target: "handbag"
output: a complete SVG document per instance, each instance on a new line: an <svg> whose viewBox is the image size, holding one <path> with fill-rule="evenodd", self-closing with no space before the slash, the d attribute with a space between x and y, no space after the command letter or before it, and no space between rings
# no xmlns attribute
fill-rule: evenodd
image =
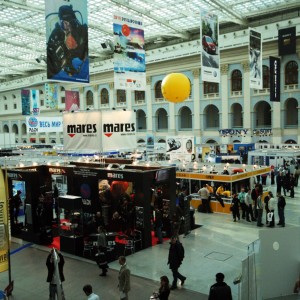
<svg viewBox="0 0 300 300"><path fill-rule="evenodd" d="M267 221L270 221L268 222L272 221L273 215L274 213L273 212L269 212L267 215Z"/></svg>

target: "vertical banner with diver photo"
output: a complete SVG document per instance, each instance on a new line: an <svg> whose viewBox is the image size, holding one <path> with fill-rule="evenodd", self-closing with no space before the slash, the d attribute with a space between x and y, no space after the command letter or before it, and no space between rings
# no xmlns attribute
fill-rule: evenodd
<svg viewBox="0 0 300 300"><path fill-rule="evenodd" d="M142 90L146 90L146 67L145 60L144 37L143 21L139 18L134 16L127 16L115 13L113 23L114 45L114 79L115 89Z"/></svg>
<svg viewBox="0 0 300 300"><path fill-rule="evenodd" d="M45 86L45 104L46 108L51 109L58 109L58 85L56 84L50 84L46 83Z"/></svg>
<svg viewBox="0 0 300 300"><path fill-rule="evenodd" d="M219 25L217 16L211 13L205 11L201 11L201 26L200 30L201 50L201 73L202 81L206 81L211 82L220 83L220 59L218 43Z"/></svg>
<svg viewBox="0 0 300 300"><path fill-rule="evenodd" d="M65 91L65 110L68 111L77 111L80 109L79 92L77 91Z"/></svg>
<svg viewBox="0 0 300 300"><path fill-rule="evenodd" d="M262 44L261 33L256 31L252 29L249 29L249 56L250 78L250 88L258 89L262 89L263 85L262 76Z"/></svg>
<svg viewBox="0 0 300 300"><path fill-rule="evenodd" d="M32 114L30 112L30 90L23 90L25 89L21 90L21 94L22 108L22 115L28 115Z"/></svg>
<svg viewBox="0 0 300 300"><path fill-rule="evenodd" d="M31 114L36 116L40 114L39 96L39 90L30 90L30 95L31 109Z"/></svg>
<svg viewBox="0 0 300 300"><path fill-rule="evenodd" d="M46 33L47 51L47 79L54 80L67 81L89 83L89 69L88 46L88 29L87 6L87 0L70 0L67 2L63 0L46 0L45 5Z"/></svg>

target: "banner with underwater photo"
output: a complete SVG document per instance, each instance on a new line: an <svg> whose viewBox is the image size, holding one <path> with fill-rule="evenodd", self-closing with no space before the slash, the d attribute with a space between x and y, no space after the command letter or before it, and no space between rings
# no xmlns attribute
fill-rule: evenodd
<svg viewBox="0 0 300 300"><path fill-rule="evenodd" d="M87 5L87 0L68 0L68 3L64 0L47 0L45 4L46 34L47 50L47 79L54 80L89 83L89 69L88 46L88 28Z"/></svg>
<svg viewBox="0 0 300 300"><path fill-rule="evenodd" d="M45 104L46 108L51 109L58 109L58 85L56 84L50 84L46 83L45 86Z"/></svg>
<svg viewBox="0 0 300 300"><path fill-rule="evenodd" d="M113 23L114 45L114 79L115 89L142 90L146 90L146 67L145 60L144 37L143 20L137 17L127 16L115 13Z"/></svg>
<svg viewBox="0 0 300 300"><path fill-rule="evenodd" d="M65 110L68 111L77 111L80 109L79 92L77 91L65 91Z"/></svg>
<svg viewBox="0 0 300 300"><path fill-rule="evenodd" d="M31 110L32 108L31 113L33 115L39 115L40 113L39 96L39 90L30 90L30 94Z"/></svg>
<svg viewBox="0 0 300 300"><path fill-rule="evenodd" d="M220 57L218 43L219 27L218 16L211 13L203 10L201 13L200 38L201 42L201 73L202 81L206 81L211 82L220 83Z"/></svg>
<svg viewBox="0 0 300 300"><path fill-rule="evenodd" d="M31 114L30 109L30 90L23 90L25 89L21 90L21 94L22 110L22 115L29 115Z"/></svg>
<svg viewBox="0 0 300 300"><path fill-rule="evenodd" d="M249 55L250 77L250 88L258 89L262 89L263 85L262 76L262 44L261 33L256 31L252 29L249 29Z"/></svg>

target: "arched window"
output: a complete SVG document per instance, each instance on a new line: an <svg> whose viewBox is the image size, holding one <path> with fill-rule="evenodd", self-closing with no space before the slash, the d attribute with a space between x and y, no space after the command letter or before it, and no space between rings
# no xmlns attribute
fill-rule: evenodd
<svg viewBox="0 0 300 300"><path fill-rule="evenodd" d="M218 83L208 82L204 81L204 94L215 94L219 93L219 85Z"/></svg>
<svg viewBox="0 0 300 300"><path fill-rule="evenodd" d="M103 88L100 93L100 104L103 105L108 104L109 102L109 94L107 89L105 88Z"/></svg>
<svg viewBox="0 0 300 300"><path fill-rule="evenodd" d="M126 103L126 91L124 90L117 90L117 103Z"/></svg>
<svg viewBox="0 0 300 300"><path fill-rule="evenodd" d="M15 123L12 127L12 132L16 134L20 133L19 132L18 127Z"/></svg>
<svg viewBox="0 0 300 300"><path fill-rule="evenodd" d="M205 125L204 123L205 128L219 128L219 112L218 108L214 105L209 105L205 108L204 113L204 119Z"/></svg>
<svg viewBox="0 0 300 300"><path fill-rule="evenodd" d="M161 87L162 82L161 80L157 82L156 82L154 90L155 92L155 99L159 99L164 98L162 94Z"/></svg>
<svg viewBox="0 0 300 300"><path fill-rule="evenodd" d="M208 139L210 140L207 140L206 144L216 144L218 143L214 140L212 139Z"/></svg>
<svg viewBox="0 0 300 300"><path fill-rule="evenodd" d="M5 133L9 133L9 129L8 125L4 125L3 128L3 132Z"/></svg>
<svg viewBox="0 0 300 300"><path fill-rule="evenodd" d="M271 106L265 101L260 101L255 105L254 109L255 123L253 127L260 128L270 128L272 124L271 113Z"/></svg>
<svg viewBox="0 0 300 300"><path fill-rule="evenodd" d="M236 69L236 70L233 71L231 77L231 86L232 92L238 91L242 91L242 75L241 71Z"/></svg>
<svg viewBox="0 0 300 300"><path fill-rule="evenodd" d="M263 89L265 89L270 88L270 79L269 68L270 67L263 65Z"/></svg>
<svg viewBox="0 0 300 300"><path fill-rule="evenodd" d="M234 103L231 107L231 126L234 128L239 128L243 127L243 117L242 108L241 104L237 103Z"/></svg>
<svg viewBox="0 0 300 300"><path fill-rule="evenodd" d="M86 104L87 108L89 106L93 106L94 102L93 97L93 92L91 91L87 91L86 96Z"/></svg>
<svg viewBox="0 0 300 300"><path fill-rule="evenodd" d="M142 110L138 110L136 113L136 117L137 131L145 131L147 129L146 126L146 115L144 111Z"/></svg>
<svg viewBox="0 0 300 300"><path fill-rule="evenodd" d="M298 125L298 102L297 100L293 98L290 98L286 100L285 105L285 126L292 127L297 127Z"/></svg>
<svg viewBox="0 0 300 300"><path fill-rule="evenodd" d="M27 124L22 124L21 129L21 133L22 135L26 135L27 134L26 125Z"/></svg>
<svg viewBox="0 0 300 300"><path fill-rule="evenodd" d="M191 130L192 128L192 113L189 107L184 106L186 107L182 107L182 109L180 111L180 121L179 126L180 130Z"/></svg>
<svg viewBox="0 0 300 300"><path fill-rule="evenodd" d="M156 114L156 125L157 130L167 130L168 128L168 118L167 113L165 109L162 108L158 110Z"/></svg>
<svg viewBox="0 0 300 300"><path fill-rule="evenodd" d="M285 85L293 85L298 84L298 65L296 61L291 61L287 63L285 69Z"/></svg>

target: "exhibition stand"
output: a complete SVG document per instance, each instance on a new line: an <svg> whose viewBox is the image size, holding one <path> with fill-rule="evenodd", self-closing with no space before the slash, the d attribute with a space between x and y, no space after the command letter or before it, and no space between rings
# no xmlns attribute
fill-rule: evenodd
<svg viewBox="0 0 300 300"><path fill-rule="evenodd" d="M109 233L115 233L114 241L124 248L128 237L134 234L137 243L136 234L140 234L139 243L134 251L152 246L152 226L151 222L152 214L152 208L151 204L154 190L159 190L163 199L168 203L167 210L167 219L170 223L170 217L175 210L176 202L175 176L176 172L174 167L157 167L138 166L124 163L129 160L107 160L103 163L87 163L75 161L66 166L49 165L31 166L20 168L8 169L8 186L11 198L15 184L21 181L24 186L25 202L25 218L23 226L20 226L20 230L11 232L13 235L28 241L40 244L45 243L45 231L52 231L52 235L59 237L61 250L77 255L83 256L85 243L93 234L97 234L97 229L91 227L91 223L97 212L100 212L103 218L104 225ZM47 195L53 195L54 183L63 193L54 202L46 203ZM58 205L60 220L55 219L53 205ZM44 214L51 215L50 219ZM46 208L50 206L50 213ZM120 218L115 216L119 214Z"/></svg>

